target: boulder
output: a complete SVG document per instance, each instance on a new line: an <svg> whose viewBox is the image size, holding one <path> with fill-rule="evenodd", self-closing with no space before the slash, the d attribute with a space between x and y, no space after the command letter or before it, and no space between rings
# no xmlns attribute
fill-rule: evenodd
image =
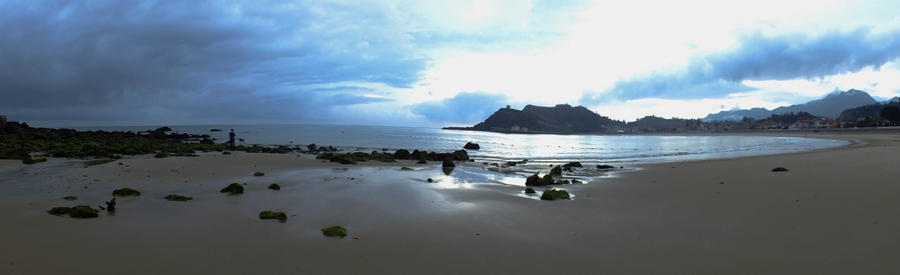
<svg viewBox="0 0 900 275"><path fill-rule="evenodd" d="M280 190L280 186L279 184L273 183L268 186L268 189L272 190L276 190L276 191Z"/></svg>
<svg viewBox="0 0 900 275"><path fill-rule="evenodd" d="M134 189L130 188L121 188L113 191L112 195L115 196L121 197L136 196L140 196L140 192Z"/></svg>
<svg viewBox="0 0 900 275"><path fill-rule="evenodd" d="M547 200L566 199L570 199L570 195L569 194L566 190L558 189L548 189L543 192L541 196L542 201L543 200Z"/></svg>
<svg viewBox="0 0 900 275"><path fill-rule="evenodd" d="M537 192L534 189L530 188L526 188L524 192L527 194L534 194Z"/></svg>
<svg viewBox="0 0 900 275"><path fill-rule="evenodd" d="M435 181L431 178L429 178L428 177L427 182L432 183Z"/></svg>
<svg viewBox="0 0 900 275"><path fill-rule="evenodd" d="M322 232L324 236L344 238L347 234L346 230L344 227L335 225L337 226L332 226L324 228L321 229Z"/></svg>
<svg viewBox="0 0 900 275"><path fill-rule="evenodd" d="M259 213L259 218L264 220L267 219L273 219L278 220L281 222L286 222L287 218L287 216L284 212L272 211L263 211Z"/></svg>
<svg viewBox="0 0 900 275"><path fill-rule="evenodd" d="M471 142L467 142L464 146L463 148L466 149L474 150L478 150L480 149L480 145L476 143Z"/></svg>
<svg viewBox="0 0 900 275"><path fill-rule="evenodd" d="M237 183L231 183L231 184L224 188L220 190L220 193L229 193L233 195L236 194L242 194L244 190L243 186L241 184Z"/></svg>

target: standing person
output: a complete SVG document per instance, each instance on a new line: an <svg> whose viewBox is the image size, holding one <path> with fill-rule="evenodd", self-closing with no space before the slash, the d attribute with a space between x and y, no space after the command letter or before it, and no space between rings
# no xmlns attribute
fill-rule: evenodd
<svg viewBox="0 0 900 275"><path fill-rule="evenodd" d="M230 150L232 150L232 152L235 148L235 134L233 129L232 128L229 134L229 138Z"/></svg>

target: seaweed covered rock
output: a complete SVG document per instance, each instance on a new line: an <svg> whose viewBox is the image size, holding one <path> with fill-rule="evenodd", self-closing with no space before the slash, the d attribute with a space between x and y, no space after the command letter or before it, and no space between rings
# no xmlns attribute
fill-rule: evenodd
<svg viewBox="0 0 900 275"><path fill-rule="evenodd" d="M141 194L140 192L134 189L130 188L121 188L113 191L113 196L123 197L136 196L140 196Z"/></svg>
<svg viewBox="0 0 900 275"><path fill-rule="evenodd" d="M542 193L541 198L543 200L569 199L571 198L569 194L566 190L558 189L553 188L555 189L550 189L546 190Z"/></svg>
<svg viewBox="0 0 900 275"><path fill-rule="evenodd" d="M226 187L220 190L220 193L228 193L233 195L236 194L242 194L244 190L244 188L241 184L237 183L231 183Z"/></svg>
<svg viewBox="0 0 900 275"><path fill-rule="evenodd" d="M480 149L480 145L476 143L471 142L467 142L464 146L463 148L466 149L474 150L478 150Z"/></svg>
<svg viewBox="0 0 900 275"><path fill-rule="evenodd" d="M773 172L785 172L790 171L786 168L782 167L777 167L770 170Z"/></svg>
<svg viewBox="0 0 900 275"><path fill-rule="evenodd" d="M337 226L332 226L324 228L321 229L322 232L324 236L344 238L347 234L346 230L344 227L335 225Z"/></svg>
<svg viewBox="0 0 900 275"><path fill-rule="evenodd" d="M395 158L393 154L377 152L378 151L374 151L370 154L370 158L373 160L383 162L395 162Z"/></svg>
<svg viewBox="0 0 900 275"><path fill-rule="evenodd" d="M267 219L273 219L278 220L284 223L287 219L287 215L283 212L275 211L263 211L259 213L259 218L264 220Z"/></svg>
<svg viewBox="0 0 900 275"><path fill-rule="evenodd" d="M77 197L75 196L66 196L61 199L72 201L77 200Z"/></svg>
<svg viewBox="0 0 900 275"><path fill-rule="evenodd" d="M526 182L525 185L528 186L542 186L551 185L555 183L553 178L550 174L546 174L544 177L540 177L538 174L534 174L526 178Z"/></svg>
<svg viewBox="0 0 900 275"><path fill-rule="evenodd" d="M173 201L179 201L183 202L185 201L192 200L192 197L179 195L175 194L171 194L164 197L166 200Z"/></svg>
<svg viewBox="0 0 900 275"><path fill-rule="evenodd" d="M46 212L49 213L49 214L58 216L62 215L66 215L71 211L71 207L54 207Z"/></svg>
<svg viewBox="0 0 900 275"><path fill-rule="evenodd" d="M281 189L280 185L276 183L275 183L268 185L268 189L272 190L276 190L277 191Z"/></svg>
<svg viewBox="0 0 900 275"><path fill-rule="evenodd" d="M408 150L404 149L399 149L401 150L397 150L394 154L394 158L397 159L410 159L411 155L411 154Z"/></svg>
<svg viewBox="0 0 900 275"><path fill-rule="evenodd" d="M259 171L255 172L254 171L253 176L263 176L266 174L262 172L257 172Z"/></svg>
<svg viewBox="0 0 900 275"><path fill-rule="evenodd" d="M529 187L530 188L527 188L523 191L527 194L534 194L537 192L534 189Z"/></svg>
<svg viewBox="0 0 900 275"><path fill-rule="evenodd" d="M48 211L49 214L59 216L63 215L67 215L73 218L95 218L99 216L99 210L90 207L86 205L80 205L73 207L55 207Z"/></svg>
<svg viewBox="0 0 900 275"><path fill-rule="evenodd" d="M421 160L417 161L417 164L427 164L427 161L425 160Z"/></svg>
<svg viewBox="0 0 900 275"><path fill-rule="evenodd" d="M614 169L615 167L616 166L608 165L596 165L596 168L599 169Z"/></svg>
<svg viewBox="0 0 900 275"><path fill-rule="evenodd" d="M106 205L106 209L108 213L113 214L115 213L116 209L116 205L117 205L115 196L110 201L104 202Z"/></svg>
<svg viewBox="0 0 900 275"><path fill-rule="evenodd" d="M414 169L404 166L400 168L401 170L406 171L410 171Z"/></svg>

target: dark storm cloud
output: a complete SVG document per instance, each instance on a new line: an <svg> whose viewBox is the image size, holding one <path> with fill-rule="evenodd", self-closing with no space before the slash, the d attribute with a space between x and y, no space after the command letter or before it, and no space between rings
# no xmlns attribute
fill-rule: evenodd
<svg viewBox="0 0 900 275"><path fill-rule="evenodd" d="M508 104L507 96L499 94L492 94L477 92L463 92L453 97L438 101L431 101L418 104L412 106L412 112L425 116L429 120L440 122L475 123L483 120L494 112Z"/></svg>
<svg viewBox="0 0 900 275"><path fill-rule="evenodd" d="M728 51L700 56L693 59L685 70L675 73L654 73L617 82L614 87L601 93L585 93L581 100L582 104L595 104L612 99L625 100L651 97L684 99L695 98L722 97L731 93L754 90L740 83L744 80L780 80L820 78L836 74L860 71L865 68L879 68L885 64L900 57L900 29L886 32L874 32L866 28L861 28L850 31L834 31L816 36L810 36L799 34L787 34L775 36L766 36L760 33L752 33L741 36L737 47Z"/></svg>
<svg viewBox="0 0 900 275"><path fill-rule="evenodd" d="M184 118L203 117L226 119L232 117L302 119L334 106L378 102L386 99L361 95L372 91L365 84L377 83L389 87L408 87L417 81L427 62L414 48L414 40L387 7L365 6L358 3L257 1L99 1L0 1L0 71L0 112L22 120L84 119L88 120L115 117L140 119L155 114L161 123L172 117Z"/></svg>

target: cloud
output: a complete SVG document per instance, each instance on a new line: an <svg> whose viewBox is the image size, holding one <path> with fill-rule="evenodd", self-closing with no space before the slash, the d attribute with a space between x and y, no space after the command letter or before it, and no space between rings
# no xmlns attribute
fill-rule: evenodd
<svg viewBox="0 0 900 275"><path fill-rule="evenodd" d="M508 104L506 96L501 94L493 94L478 92L464 92L456 95L456 96L439 101L429 101L413 105L411 109L413 113L419 114L430 120L437 122L472 123L479 122L491 115L492 113Z"/></svg>
<svg viewBox="0 0 900 275"><path fill-rule="evenodd" d="M792 33L772 36L766 36L759 32L748 33L739 37L737 47L723 52L695 56L683 70L675 72L656 72L619 81L611 88L602 92L586 92L581 99L582 104L594 105L611 99L622 100L645 98L689 99L715 97L720 97L733 93L750 91L755 89L743 84L743 80L780 80L821 78L837 74L857 72L866 68L876 69L900 57L900 29L883 32L874 32L868 28L859 28L849 31L832 31L816 36Z"/></svg>
<svg viewBox="0 0 900 275"><path fill-rule="evenodd" d="M372 89L397 89L410 87L419 80L429 61L419 50L402 15L389 3L373 2L363 6L356 2L320 1L283 2L279 1L218 2L214 1L1 1L0 9L7 11L0 16L0 103L3 112L19 120L52 120L61 118L79 120L152 120L165 123L169 119L214 118L224 120L235 118L327 119L320 116L335 106L381 102L389 99L372 96Z"/></svg>

